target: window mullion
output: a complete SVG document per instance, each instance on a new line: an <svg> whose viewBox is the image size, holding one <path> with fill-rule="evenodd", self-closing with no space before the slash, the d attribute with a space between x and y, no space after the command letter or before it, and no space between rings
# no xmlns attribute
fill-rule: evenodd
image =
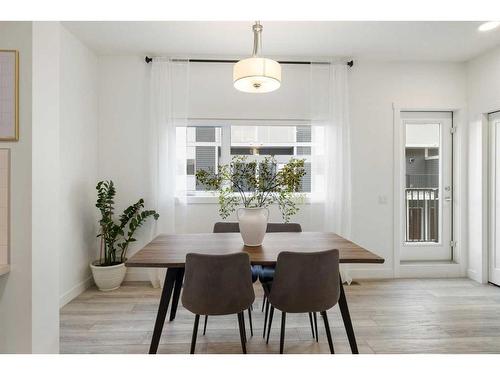
<svg viewBox="0 0 500 375"><path fill-rule="evenodd" d="M221 158L220 163L225 165L230 163L231 157L231 129L230 125L224 124L226 125L221 126Z"/></svg>

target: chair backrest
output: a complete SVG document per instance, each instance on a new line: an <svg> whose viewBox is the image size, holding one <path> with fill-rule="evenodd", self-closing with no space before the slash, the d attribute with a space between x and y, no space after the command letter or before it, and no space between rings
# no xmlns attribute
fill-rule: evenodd
<svg viewBox="0 0 500 375"><path fill-rule="evenodd" d="M274 279L269 297L270 303L281 311L292 313L319 312L328 310L337 303L340 295L339 272L339 250L329 250L320 252L307 253L299 252L281 252L278 256Z"/></svg>
<svg viewBox="0 0 500 375"><path fill-rule="evenodd" d="M183 306L190 311L199 315L218 315L235 314L249 308L255 298L252 282L249 257L246 252L224 255L212 255L189 253L186 257L185 272L182 299Z"/></svg>
<svg viewBox="0 0 500 375"><path fill-rule="evenodd" d="M270 233L273 232L302 232L301 224L295 223L268 223L267 226L266 232ZM239 226L238 222L216 222L213 229L213 233L239 233Z"/></svg>

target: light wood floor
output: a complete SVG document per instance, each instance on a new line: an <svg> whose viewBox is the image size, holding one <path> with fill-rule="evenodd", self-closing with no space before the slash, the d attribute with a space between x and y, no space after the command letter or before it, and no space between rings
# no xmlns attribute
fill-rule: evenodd
<svg viewBox="0 0 500 375"><path fill-rule="evenodd" d="M467 279L400 279L402 280L361 281L355 285L345 287L360 353L500 353L500 288L489 285L481 285ZM147 353L151 337L161 290L151 288L147 283L126 283L119 290L111 292L100 292L93 288L88 290L61 309L61 353ZM209 317L206 337L201 335L203 319L200 319L200 333L196 349L197 353L241 353L236 316ZM285 347L285 353L329 353L323 322L318 320L319 334L319 344L312 340L307 314L288 314ZM180 306L175 321L166 323L158 353L188 353L190 344L194 316ZM249 353L279 353L279 331L280 313L275 314L269 346L262 339L263 316L261 312L262 294L259 284L255 284L256 296L253 315L254 336L249 338L247 349ZM350 353L338 306L329 311L336 353ZM248 318L245 314L248 332Z"/></svg>

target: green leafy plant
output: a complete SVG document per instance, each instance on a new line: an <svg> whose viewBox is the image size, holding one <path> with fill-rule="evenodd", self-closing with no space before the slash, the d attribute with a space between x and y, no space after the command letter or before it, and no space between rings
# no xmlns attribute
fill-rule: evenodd
<svg viewBox="0 0 500 375"><path fill-rule="evenodd" d="M122 263L126 260L126 254L129 244L137 240L133 237L136 230L143 225L151 215L156 221L160 216L155 210L143 210L145 200L141 199L136 203L126 208L119 218L117 223L114 219L114 198L117 193L112 180L109 181L101 181L96 185L97 195L97 201L96 206L99 210L102 218L99 220L100 232L97 237L101 238L100 249L100 253L99 266L110 266Z"/></svg>
<svg viewBox="0 0 500 375"><path fill-rule="evenodd" d="M239 205L249 208L262 207L267 207L273 204L277 204L281 212L284 221L289 223L290 217L299 211L297 204L302 197L301 193L297 194L303 177L306 173L303 159L292 159L278 169L278 165L275 159L267 156L263 161L248 161L246 156L235 156L229 164L219 166L217 171L200 169L196 173L197 181L206 186L209 190L213 190L218 193L219 203L219 214L224 219L234 212Z"/></svg>

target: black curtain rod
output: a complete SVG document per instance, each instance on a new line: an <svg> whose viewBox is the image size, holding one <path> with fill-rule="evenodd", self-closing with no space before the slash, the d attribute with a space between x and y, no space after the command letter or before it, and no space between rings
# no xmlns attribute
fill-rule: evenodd
<svg viewBox="0 0 500 375"><path fill-rule="evenodd" d="M235 63L240 60L234 60L212 59L176 59L172 61L183 61L203 63ZM281 64L290 64L301 65L322 64L331 64L328 62L318 62L298 61L277 61ZM149 64L153 61L153 57L145 56L145 62ZM354 63L353 60L347 62L348 67L353 67Z"/></svg>

